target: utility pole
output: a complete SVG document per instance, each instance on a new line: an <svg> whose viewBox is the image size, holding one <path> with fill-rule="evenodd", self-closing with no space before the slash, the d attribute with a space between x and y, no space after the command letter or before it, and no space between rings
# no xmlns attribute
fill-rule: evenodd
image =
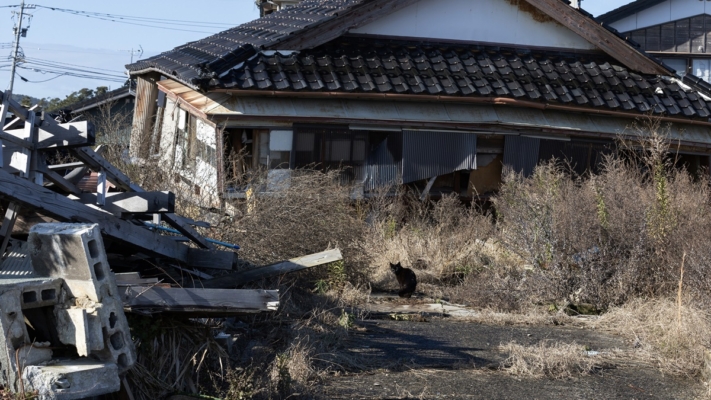
<svg viewBox="0 0 711 400"><path fill-rule="evenodd" d="M14 84L16 65L18 61L19 47L20 38L26 36L27 31L29 27L23 29L22 26L23 19L26 15L32 18L32 14L24 14L25 9L35 9L37 5L30 4L25 6L25 0L22 0L19 13L13 10L13 14L15 13L19 14L17 23L15 27L15 39L12 60L12 64L10 82L8 90L12 94Z"/></svg>
<svg viewBox="0 0 711 400"><path fill-rule="evenodd" d="M15 30L15 41L14 46L11 73L10 82L8 90L11 94L13 90L17 61L18 59L18 54L20 38L21 34L21 29L25 5L24 0L21 1L19 16Z"/></svg>

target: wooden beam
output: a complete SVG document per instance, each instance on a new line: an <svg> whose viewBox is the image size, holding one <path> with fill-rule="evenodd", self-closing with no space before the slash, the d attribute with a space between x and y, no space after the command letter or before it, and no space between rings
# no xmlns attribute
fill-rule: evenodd
<svg viewBox="0 0 711 400"><path fill-rule="evenodd" d="M190 248L188 252L188 263L192 266L200 268L223 269L232 269L237 260L237 253L229 251L222 251L203 249Z"/></svg>
<svg viewBox="0 0 711 400"><path fill-rule="evenodd" d="M2 224L0 227L0 257L4 256L5 251L7 248L8 243L11 236L18 214L19 209L19 205L15 202L9 202Z"/></svg>
<svg viewBox="0 0 711 400"><path fill-rule="evenodd" d="M199 289L195 288L166 288L150 286L128 286L120 291L124 305L129 311L144 312L180 312L185 313L198 312L205 315L224 315L254 313L277 310L279 305L278 290Z"/></svg>
<svg viewBox="0 0 711 400"><path fill-rule="evenodd" d="M26 180L13 175L0 169L0 196L8 198L24 207L35 209L43 214L63 221L99 223L103 234L123 242L136 246L153 255L187 263L188 247L149 230L135 225L102 211L96 210Z"/></svg>
<svg viewBox="0 0 711 400"><path fill-rule="evenodd" d="M261 279L285 274L337 261L342 260L342 255L339 249L333 249L322 252L296 258L274 264L248 269L217 278L196 283L201 285L206 288L227 288Z"/></svg>
<svg viewBox="0 0 711 400"><path fill-rule="evenodd" d="M81 190L74 184L63 177L57 173L45 167L41 170L44 175L47 179L58 187L65 192L71 194L78 196L82 194Z"/></svg>
<svg viewBox="0 0 711 400"><path fill-rule="evenodd" d="M651 59L622 39L602 26L594 20L584 15L564 2L557 0L524 0L588 41L632 70L646 74L659 75L672 75L670 71Z"/></svg>
<svg viewBox="0 0 711 400"><path fill-rule="evenodd" d="M66 124L50 125L43 121L39 125L39 136L37 145L37 149L43 149L67 147L79 147L93 145L95 141L95 133L93 125L85 121ZM25 128L19 129L6 130L5 133L14 136L19 136Z"/></svg>
<svg viewBox="0 0 711 400"><path fill-rule="evenodd" d="M416 3L420 0L383 0L366 2L362 6L357 6L341 15L332 18L312 28L307 29L287 37L285 40L279 41L269 46L270 49L286 49L299 50L313 48L324 43L328 42L341 36L349 30L365 25L382 17L389 14L394 11Z"/></svg>
<svg viewBox="0 0 711 400"><path fill-rule="evenodd" d="M137 192L145 192L141 187L131 182L129 178L119 170L98 154L89 148L76 148L73 152L77 157L88 165L94 168L103 168L107 174L107 178L115 185L123 190ZM209 249L214 249L214 246L208 242L201 235L179 216L171 213L163 214L163 219L180 232L202 248Z"/></svg>
<svg viewBox="0 0 711 400"><path fill-rule="evenodd" d="M126 213L170 213L175 211L175 196L172 192L164 191L162 192L114 192L106 193L105 202L102 208L119 217ZM90 204L94 205L98 204L98 198L97 194L91 193L81 193L76 196L76 200L84 204Z"/></svg>

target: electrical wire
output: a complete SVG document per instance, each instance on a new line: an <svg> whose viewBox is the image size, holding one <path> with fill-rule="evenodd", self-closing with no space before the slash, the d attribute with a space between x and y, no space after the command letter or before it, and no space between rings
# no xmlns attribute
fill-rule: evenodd
<svg viewBox="0 0 711 400"><path fill-rule="evenodd" d="M92 68L98 71L106 71L121 74L123 73L123 71L108 69L93 67L86 66L74 64L55 61L29 57L25 57L23 60L27 62L33 62L40 63L53 64L59 66L64 66L84 68Z"/></svg>
<svg viewBox="0 0 711 400"><path fill-rule="evenodd" d="M62 76L64 75L58 75L48 79L40 81L35 81L29 80L25 78L18 73L16 71L15 75L19 77L22 81L30 83L42 83L50 81L58 78Z"/></svg>
<svg viewBox="0 0 711 400"><path fill-rule="evenodd" d="M177 25L181 26L211 28L222 29L234 27L234 24L205 22L176 20L141 17L93 12L36 5L37 8L42 8L65 13L119 23L168 30L190 32L205 33L209 34L214 32L186 29L175 28L171 26ZM155 24L170 25L168 26L159 26Z"/></svg>

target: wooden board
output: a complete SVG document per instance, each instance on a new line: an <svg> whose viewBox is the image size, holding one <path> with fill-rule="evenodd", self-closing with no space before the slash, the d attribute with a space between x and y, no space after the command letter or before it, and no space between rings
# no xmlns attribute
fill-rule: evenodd
<svg viewBox="0 0 711 400"><path fill-rule="evenodd" d="M609 31L594 20L589 18L560 0L524 0L540 10L602 50L632 70L654 75L670 75L671 72L636 49L623 39Z"/></svg>
<svg viewBox="0 0 711 400"><path fill-rule="evenodd" d="M95 141L93 125L85 121L65 124L53 125L49 125L43 121L39 123L38 131L39 135L36 147L38 149L84 146L93 145ZM8 130L4 133L17 137L21 135L24 128ZM51 129L51 132L46 129Z"/></svg>
<svg viewBox="0 0 711 400"><path fill-rule="evenodd" d="M150 286L130 286L120 290L124 306L132 311L165 312L199 312L213 315L217 314L224 315L276 311L279 305L278 290L246 290L229 289L165 288Z"/></svg>
<svg viewBox="0 0 711 400"><path fill-rule="evenodd" d="M206 288L225 288L234 286L265 278L281 275L341 260L343 259L342 255L339 249L333 249L322 252L300 257L277 263L236 272L232 274L209 280L203 281L199 284Z"/></svg>
<svg viewBox="0 0 711 400"><path fill-rule="evenodd" d="M119 192L107 193L102 208L107 211L115 215L120 217L125 213L171 213L175 211L175 194L166 191L160 192ZM82 203L96 205L98 200L97 195L92 193L84 193L77 196L77 200Z"/></svg>
<svg viewBox="0 0 711 400"><path fill-rule="evenodd" d="M188 261L189 265L199 268L224 269L232 269L237 260L237 253L230 251L218 251L214 250L190 248L188 252Z"/></svg>
<svg viewBox="0 0 711 400"><path fill-rule="evenodd" d="M123 190L137 192L146 192L141 187L131 182L129 178L123 173L94 151L88 148L78 148L73 151L78 158L93 168L103 169L106 173L109 180L115 185ZM187 223L183 221L181 217L171 213L163 214L163 219L180 232L201 247L207 249L214 249L213 245L205 240L198 232Z"/></svg>
<svg viewBox="0 0 711 400"><path fill-rule="evenodd" d="M64 221L97 223L101 225L102 233L118 240L137 246L154 255L173 259L187 263L188 247L165 237L104 212L93 209L26 180L15 176L0 169L0 196L9 198L23 206L32 208L48 216Z"/></svg>

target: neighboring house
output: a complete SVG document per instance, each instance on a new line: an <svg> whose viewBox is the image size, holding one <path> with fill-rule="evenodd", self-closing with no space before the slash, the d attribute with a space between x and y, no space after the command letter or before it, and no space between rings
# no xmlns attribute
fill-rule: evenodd
<svg viewBox="0 0 711 400"><path fill-rule="evenodd" d="M260 16L263 17L273 12L278 11L296 4L303 0L256 0L256 4L260 10Z"/></svg>
<svg viewBox="0 0 711 400"><path fill-rule="evenodd" d="M690 73L707 82L711 82L711 3L707 0L637 0L600 16L596 19L611 26L628 38L639 44L642 50L661 59L666 64L676 70L679 75Z"/></svg>
<svg viewBox="0 0 711 400"><path fill-rule="evenodd" d="M112 140L119 140L124 144L128 145L130 138L135 96L135 82L132 81L131 85L122 87L67 106L62 109L66 122L88 120L94 123L97 129L97 144L102 144L108 134ZM103 132L103 130L113 130L110 132Z"/></svg>
<svg viewBox="0 0 711 400"><path fill-rule="evenodd" d="M216 202L231 194L230 177L246 168L268 168L274 183L287 182L291 169L315 165L320 168L347 166L344 178L361 184L365 194L384 185L408 184L442 193L454 192L466 198L498 189L504 164L529 175L538 162L554 157L568 159L579 173L596 169L616 138L630 132L629 127L641 116L652 115L671 125L670 135L687 165L693 170L709 165L711 150L709 86L692 78L683 82L673 72L594 20L592 16L559 0L305 0L296 5L226 31L126 66L139 83L130 151L135 158L158 157L189 186L216 194ZM225 163L230 155L246 152L246 164Z"/></svg>

